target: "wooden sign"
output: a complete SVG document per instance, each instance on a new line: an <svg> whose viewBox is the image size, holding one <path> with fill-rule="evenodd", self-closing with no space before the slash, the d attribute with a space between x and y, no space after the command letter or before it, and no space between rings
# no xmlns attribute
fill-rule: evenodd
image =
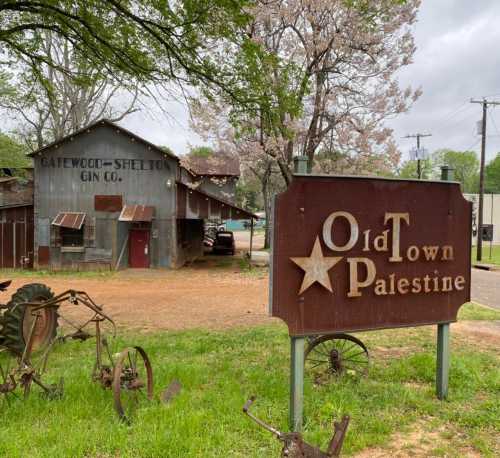
<svg viewBox="0 0 500 458"><path fill-rule="evenodd" d="M290 187L275 199L274 226L270 301L271 315L285 320L291 336L295 336L433 324L453 322L461 305L470 300L471 236L471 204L464 199L458 183L346 177L295 176Z"/></svg>

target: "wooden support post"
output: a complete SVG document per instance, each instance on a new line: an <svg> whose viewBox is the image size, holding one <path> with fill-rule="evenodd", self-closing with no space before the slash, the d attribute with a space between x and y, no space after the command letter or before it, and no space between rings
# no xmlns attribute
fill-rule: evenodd
<svg viewBox="0 0 500 458"><path fill-rule="evenodd" d="M450 323L438 324L437 343L436 379L436 391L438 399L443 400L447 398L448 394L449 375L450 355L449 341L450 331Z"/></svg>
<svg viewBox="0 0 500 458"><path fill-rule="evenodd" d="M290 384L290 406L289 410L290 416L289 422L291 431L298 432L302 431L303 419L304 391L304 365L305 337L291 337L291 369L290 373L291 377Z"/></svg>

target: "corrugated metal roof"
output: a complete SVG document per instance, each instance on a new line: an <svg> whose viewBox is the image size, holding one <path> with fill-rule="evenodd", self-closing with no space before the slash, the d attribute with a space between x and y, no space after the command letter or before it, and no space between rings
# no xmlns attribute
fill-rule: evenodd
<svg viewBox="0 0 500 458"><path fill-rule="evenodd" d="M130 222L151 222L153 217L154 211L154 206L134 205L125 205L123 208L119 217L119 221Z"/></svg>
<svg viewBox="0 0 500 458"><path fill-rule="evenodd" d="M85 220L86 214L81 212L59 212L56 217L52 222L52 225L67 228L80 230L82 227Z"/></svg>
<svg viewBox="0 0 500 458"><path fill-rule="evenodd" d="M200 219L221 219L225 220L232 219L259 219L256 215L244 209L239 207L232 203L210 194L190 187L184 183L177 181L177 217L191 219L191 218Z"/></svg>
<svg viewBox="0 0 500 458"><path fill-rule="evenodd" d="M194 174L200 176L240 176L240 165L238 157L236 155L226 152L219 151L208 157L201 157L189 155L183 156L181 159L182 166Z"/></svg>
<svg viewBox="0 0 500 458"><path fill-rule="evenodd" d="M179 159L176 155L168 151L166 151L128 130L106 119L102 119L95 122L62 138L47 145L27 155L32 157L45 152L58 145L75 137L89 132L96 127L101 126L106 126L127 135L149 147L161 154L163 156L168 156L178 161Z"/></svg>

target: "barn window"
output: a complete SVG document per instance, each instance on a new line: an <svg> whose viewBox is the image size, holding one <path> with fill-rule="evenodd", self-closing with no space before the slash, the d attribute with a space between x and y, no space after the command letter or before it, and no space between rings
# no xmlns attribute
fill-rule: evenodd
<svg viewBox="0 0 500 458"><path fill-rule="evenodd" d="M77 229L73 229L65 227L60 227L61 246L66 247L82 247L84 244L84 228Z"/></svg>
<svg viewBox="0 0 500 458"><path fill-rule="evenodd" d="M89 231L87 226L92 226L93 230L92 218L86 218L86 214L81 212L60 212L52 222L51 241L53 241L52 246L59 246L63 248L74 248L83 249L85 245L86 235ZM88 225L86 219L89 219Z"/></svg>

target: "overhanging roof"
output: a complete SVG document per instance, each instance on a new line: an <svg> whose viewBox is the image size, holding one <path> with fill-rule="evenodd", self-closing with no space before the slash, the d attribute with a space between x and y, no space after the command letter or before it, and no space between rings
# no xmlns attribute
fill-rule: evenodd
<svg viewBox="0 0 500 458"><path fill-rule="evenodd" d="M134 205L125 205L123 208L119 217L119 221L128 222L151 222L153 217L154 211L154 206Z"/></svg>
<svg viewBox="0 0 500 458"><path fill-rule="evenodd" d="M242 219L258 219L258 216L230 202L200 190L192 188L181 182L177 182L177 218L186 219L221 219L226 220L231 219L235 220Z"/></svg>
<svg viewBox="0 0 500 458"><path fill-rule="evenodd" d="M80 230L85 220L86 214L82 212L59 212L56 217L51 224L55 226L67 228L71 229Z"/></svg>

